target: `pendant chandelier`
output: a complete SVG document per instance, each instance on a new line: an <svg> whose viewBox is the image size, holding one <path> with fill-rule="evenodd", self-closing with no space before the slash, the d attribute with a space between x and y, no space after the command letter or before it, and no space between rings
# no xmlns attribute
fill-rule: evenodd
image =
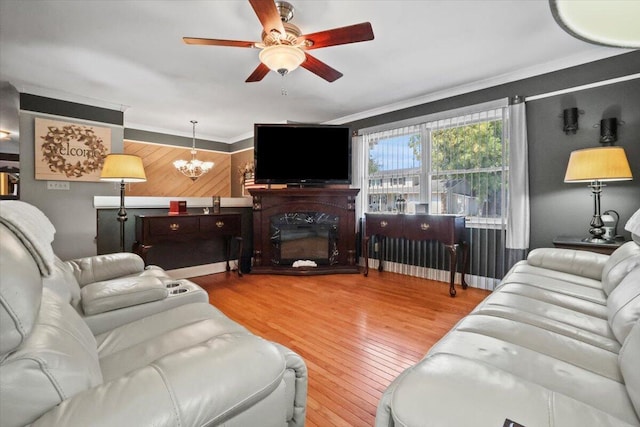
<svg viewBox="0 0 640 427"><path fill-rule="evenodd" d="M198 121L192 120L191 121L193 128L193 135L191 155L192 155L191 160L188 161L184 160L178 160L173 162L174 167L185 176L189 177L192 181L196 181L199 177L213 169L214 163L209 161L205 162L196 159L195 136L195 126Z"/></svg>

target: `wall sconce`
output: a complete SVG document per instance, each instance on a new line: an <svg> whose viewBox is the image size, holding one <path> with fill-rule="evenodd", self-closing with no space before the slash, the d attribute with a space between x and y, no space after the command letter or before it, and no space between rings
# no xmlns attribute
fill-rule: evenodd
<svg viewBox="0 0 640 427"><path fill-rule="evenodd" d="M603 144L613 144L617 139L617 128L618 122L616 118L612 118L602 119L600 122L600 137L599 141Z"/></svg>
<svg viewBox="0 0 640 427"><path fill-rule="evenodd" d="M563 110L563 121L564 123L563 130L567 135L572 134L576 134L578 127L578 116L581 112L575 107L573 108L568 108Z"/></svg>

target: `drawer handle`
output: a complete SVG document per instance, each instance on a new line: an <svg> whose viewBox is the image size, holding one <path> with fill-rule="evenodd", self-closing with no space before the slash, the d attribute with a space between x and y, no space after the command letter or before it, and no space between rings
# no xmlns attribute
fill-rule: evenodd
<svg viewBox="0 0 640 427"><path fill-rule="evenodd" d="M218 228L222 228L224 225L224 221L220 220L217 220L215 224Z"/></svg>
<svg viewBox="0 0 640 427"><path fill-rule="evenodd" d="M430 227L431 226L427 223L421 223L420 226L421 230L425 231L429 229Z"/></svg>
<svg viewBox="0 0 640 427"><path fill-rule="evenodd" d="M388 225L388 222L383 220L384 221L380 221L380 225L383 229L384 228Z"/></svg>
<svg viewBox="0 0 640 427"><path fill-rule="evenodd" d="M170 230L175 231L179 229L180 227L181 226L177 223L171 223L169 226Z"/></svg>

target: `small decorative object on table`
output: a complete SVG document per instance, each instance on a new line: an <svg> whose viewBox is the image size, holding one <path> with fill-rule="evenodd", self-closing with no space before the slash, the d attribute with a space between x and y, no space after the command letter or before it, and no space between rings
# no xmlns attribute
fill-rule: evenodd
<svg viewBox="0 0 640 427"><path fill-rule="evenodd" d="M187 213L187 202L183 200L181 201L170 201L170 207L169 214L174 215Z"/></svg>
<svg viewBox="0 0 640 427"><path fill-rule="evenodd" d="M214 196L212 197L213 201L213 213L215 214L220 213L220 206L221 200L220 196Z"/></svg>

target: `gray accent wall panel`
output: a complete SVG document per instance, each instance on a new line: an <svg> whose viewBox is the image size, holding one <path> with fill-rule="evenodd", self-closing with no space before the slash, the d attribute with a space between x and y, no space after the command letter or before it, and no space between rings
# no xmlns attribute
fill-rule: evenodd
<svg viewBox="0 0 640 427"><path fill-rule="evenodd" d="M593 199L587 183L563 183L570 151L586 148L602 146L599 142L600 128L594 126L599 125L601 119L615 117L624 122L618 129L618 141L613 144L625 149L634 177L633 181L607 183L601 195L602 211L613 209L621 215L618 233L629 239L631 235L623 230L624 224L634 212L640 208L640 78L615 84L527 102L527 116L529 149L531 212L531 248L551 246L554 238L559 235L588 236L589 223L593 214ZM564 108L576 107L585 112L579 116L579 128L576 134L567 135L562 131L563 121L561 116Z"/></svg>

